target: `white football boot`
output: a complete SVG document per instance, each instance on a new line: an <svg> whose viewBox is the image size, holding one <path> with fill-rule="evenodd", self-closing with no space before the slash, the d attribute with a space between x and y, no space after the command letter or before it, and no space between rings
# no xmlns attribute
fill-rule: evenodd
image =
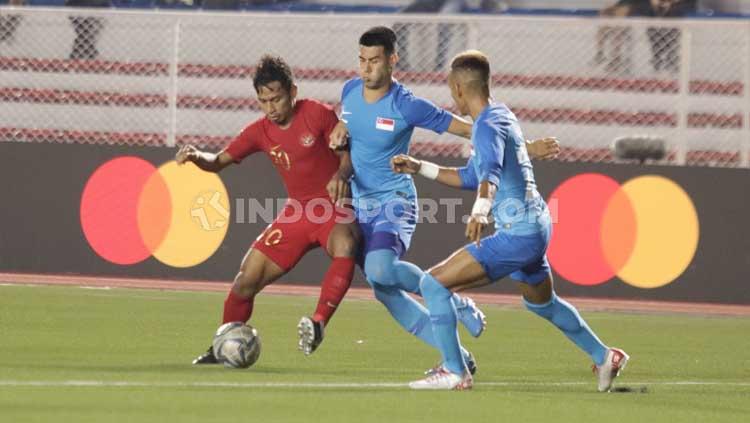
<svg viewBox="0 0 750 423"><path fill-rule="evenodd" d="M600 366L594 365L592 369L597 376L598 380L598 392L609 392L612 387L614 379L619 375L620 371L624 369L630 357L623 350L615 348L609 348L606 354L604 363Z"/></svg>
<svg viewBox="0 0 750 423"><path fill-rule="evenodd" d="M323 340L324 334L324 324L321 322L316 322L307 316L303 316L298 323L298 335L299 339L298 344L298 349L303 352L303 354L307 356L311 354L319 347Z"/></svg>
<svg viewBox="0 0 750 423"><path fill-rule="evenodd" d="M473 379L470 373L465 371L463 375L455 374L442 367L423 379L409 383L409 388L417 390L465 390L472 389L473 383Z"/></svg>

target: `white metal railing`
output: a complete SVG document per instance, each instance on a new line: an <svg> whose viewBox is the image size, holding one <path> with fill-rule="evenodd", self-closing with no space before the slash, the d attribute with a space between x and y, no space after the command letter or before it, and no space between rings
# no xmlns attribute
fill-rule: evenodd
<svg viewBox="0 0 750 423"><path fill-rule="evenodd" d="M187 142L219 146L259 115L251 80L252 67L264 52L281 55L293 66L302 96L337 104L343 82L356 74L358 36L371 25L389 25L398 30L402 46L398 77L417 93L447 107L452 103L444 79L450 57L467 48L479 48L492 57L493 92L497 100L507 102L518 114L527 138L556 134L566 148L566 160L610 160L609 147L614 138L634 133L665 137L671 147L670 163L750 167L750 22L737 20L673 20L431 15L345 15L173 12L20 8L0 7L0 140L89 142L172 145ZM415 136L423 153L464 154L465 148L448 148L459 140L419 130Z"/></svg>

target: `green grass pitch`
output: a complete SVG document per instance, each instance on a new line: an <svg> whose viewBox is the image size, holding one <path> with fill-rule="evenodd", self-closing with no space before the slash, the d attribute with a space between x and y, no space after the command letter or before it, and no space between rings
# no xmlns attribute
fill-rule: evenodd
<svg viewBox="0 0 750 423"><path fill-rule="evenodd" d="M462 332L462 341L476 356L479 367L474 390L465 392L413 392L405 385L437 362L438 354L402 331L378 302L347 300L329 326L324 344L309 358L296 351L296 324L300 316L313 310L315 298L259 295L251 323L258 328L264 345L259 363L247 370L232 370L217 366L191 366L190 361L207 347L219 321L224 295L219 293L34 286L0 286L0 421L5 422L256 422L524 422L746 422L750 412L750 319L676 315L584 313L584 317L606 343L624 348L632 357L616 386L631 388L632 392L598 394L588 359L547 322L519 308L485 306L489 324L486 333L476 340Z"/></svg>

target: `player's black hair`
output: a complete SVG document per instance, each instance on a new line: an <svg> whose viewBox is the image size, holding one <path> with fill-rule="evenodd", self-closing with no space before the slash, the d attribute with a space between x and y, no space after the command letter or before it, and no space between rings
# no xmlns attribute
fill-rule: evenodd
<svg viewBox="0 0 750 423"><path fill-rule="evenodd" d="M394 31L388 27L378 26L369 29L360 36L359 43L360 45L368 47L378 46L382 46L387 57L394 53L397 41L397 37Z"/></svg>
<svg viewBox="0 0 750 423"><path fill-rule="evenodd" d="M253 79L254 87L257 93L261 87L276 81L280 83L283 88L289 93L293 84L293 75L290 67L280 56L263 55L259 61L256 67Z"/></svg>

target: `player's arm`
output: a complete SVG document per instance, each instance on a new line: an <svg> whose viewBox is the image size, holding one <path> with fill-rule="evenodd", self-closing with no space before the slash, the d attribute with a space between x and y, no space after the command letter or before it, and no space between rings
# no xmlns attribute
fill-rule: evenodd
<svg viewBox="0 0 750 423"><path fill-rule="evenodd" d="M560 146L556 137L546 137L541 139L527 140L525 144L530 158L534 160L552 160L560 154Z"/></svg>
<svg viewBox="0 0 750 423"><path fill-rule="evenodd" d="M418 174L428 179L434 180L440 183L451 187L465 189L477 189L477 184L476 177L471 166L471 159L466 166L461 168L451 167L444 167L428 161L420 160L408 155L401 154L392 158L391 163L392 170L397 173L414 174Z"/></svg>
<svg viewBox="0 0 750 423"><path fill-rule="evenodd" d="M560 149L559 143L556 137L546 137L541 139L529 140L526 141L526 147L531 159L536 160L549 160L553 159L559 155ZM446 132L465 138L470 139L472 132L472 124L468 121L456 115L452 115L452 120Z"/></svg>
<svg viewBox="0 0 750 423"><path fill-rule="evenodd" d="M175 157L175 161L180 165L187 162L191 162L204 171L216 173L219 172L229 165L233 163L233 158L225 150L218 153L212 153L199 150L191 145L183 145L178 151Z"/></svg>
<svg viewBox="0 0 750 423"><path fill-rule="evenodd" d="M327 190L332 201L337 204L344 199L350 197L350 189L349 182L353 172L353 166L351 160L350 154L348 150L336 150L336 154L339 156L340 162L338 170L334 174L327 185Z"/></svg>
<svg viewBox="0 0 750 423"><path fill-rule="evenodd" d="M332 202L337 204L342 200L349 197L349 181L353 173L353 167L348 147L348 133L345 122L341 121L334 111L330 106L324 105L318 108L319 113L318 122L322 125L324 135L330 140L329 147L333 148L339 159L339 166L336 172L333 174L326 187ZM334 139L339 140L340 136L344 142L333 143Z"/></svg>
<svg viewBox="0 0 750 423"><path fill-rule="evenodd" d="M497 185L489 180L485 180L479 184L477 192L477 197L472 208L471 214L465 232L466 237L472 242L476 242L479 245L484 229L489 223L489 217L496 193L497 189Z"/></svg>
<svg viewBox="0 0 750 423"><path fill-rule="evenodd" d="M438 107L428 100L409 94L399 97L397 106L408 123L414 126L432 130L437 133L447 132L468 139L472 137L472 123L465 119ZM545 160L555 158L560 152L558 140L554 136L526 142L526 147L530 157L535 160L541 159Z"/></svg>
<svg viewBox="0 0 750 423"><path fill-rule="evenodd" d="M456 115L449 113L452 117L450 124L447 130L451 134L465 138L470 139L472 135L472 123L465 119Z"/></svg>
<svg viewBox="0 0 750 423"><path fill-rule="evenodd" d="M508 128L490 123L480 123L476 131L475 154L472 158L476 163L477 196L467 225L465 234L470 241L479 244L484 228L489 224L489 215L491 211L497 189L500 185L504 158L505 141L508 136Z"/></svg>
<svg viewBox="0 0 750 423"><path fill-rule="evenodd" d="M347 147L349 142L349 135L347 127L345 122L341 119L336 125L330 133L329 138L329 147L335 150L339 150L343 149Z"/></svg>

